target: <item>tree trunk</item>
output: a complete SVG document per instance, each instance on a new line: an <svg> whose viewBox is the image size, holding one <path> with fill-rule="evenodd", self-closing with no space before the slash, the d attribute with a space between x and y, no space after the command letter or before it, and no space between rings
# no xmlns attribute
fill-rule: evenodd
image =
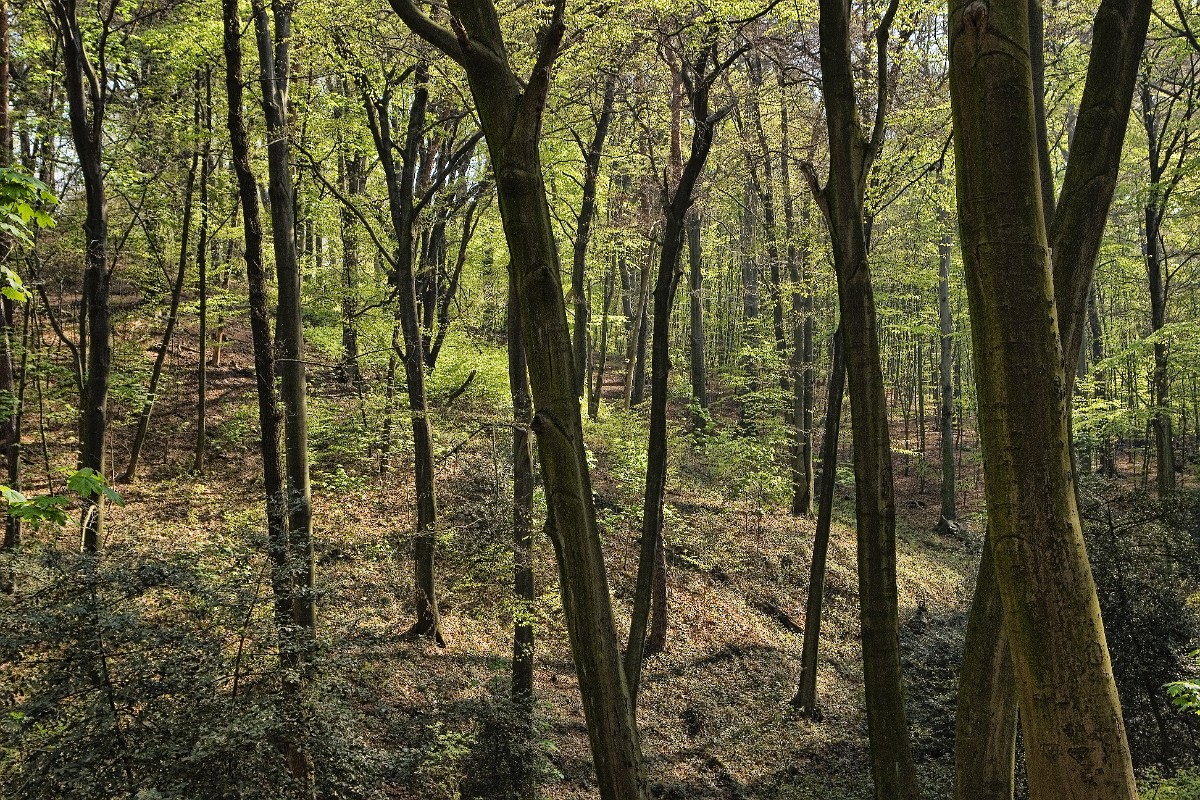
<svg viewBox="0 0 1200 800"><path fill-rule="evenodd" d="M215 167L211 151L212 139L212 115L211 66L204 74L205 101L204 114L205 136L202 152L200 195L201 214L198 233L196 257L198 272L199 302L199 356L197 362L197 428L193 467L193 472L204 475L207 431L206 421L207 387L207 347L208 315L207 308L208 296L209 208L208 185Z"/></svg>
<svg viewBox="0 0 1200 800"><path fill-rule="evenodd" d="M1054 255L1053 276L1059 335L1065 352L1074 353L1081 347L1086 302L1114 188L1151 9L1151 0L1102 0L1093 25L1093 53L1104 55L1089 60L1088 73L1062 187L1049 228L1049 244ZM989 774L1001 774L1012 757L994 749L984 750L1000 760L992 764L974 760L977 786ZM996 639L991 644L968 651L968 656L998 665L1006 662L994 656L995 648L1007 646ZM965 667L962 685L980 682L972 677L987 673ZM954 394L959 396L961 358L954 359ZM1064 370L1066 397L1070 398L1073 370ZM997 582L980 579L979 586L999 591ZM970 713L971 702L959 704L958 715ZM989 685L1005 686L1004 676L993 676ZM988 734L993 742L1006 738L999 730ZM1002 726L1005 715L994 712L990 718ZM1038 186L1040 195L1045 187L1039 163ZM975 685L979 696L987 696L987 685ZM959 759L960 770L972 761ZM969 747L973 744L959 741L957 747ZM963 429L960 410L959 438ZM1015 693L1009 704L1016 705Z"/></svg>
<svg viewBox="0 0 1200 800"><path fill-rule="evenodd" d="M339 367L341 378L348 383L356 385L361 381L359 362L358 327L359 240L358 223L351 209L343 203L340 213L340 232L342 248L342 352ZM340 186L348 198L358 197L365 192L366 159L360 151L348 157L345 153L339 155Z"/></svg>
<svg viewBox="0 0 1200 800"><path fill-rule="evenodd" d="M576 233L573 244L572 280L571 289L574 305L573 348L575 360L576 391L582 398L587 378L587 331L589 319L589 310L584 291L587 252L596 206L596 194L600 163L604 145L613 112L617 81L615 72L611 72L605 83L601 110L592 140L584 151L584 171L581 209L577 220Z"/></svg>
<svg viewBox="0 0 1200 800"><path fill-rule="evenodd" d="M1016 679L1032 798L1135 798L1137 794L1092 577L1087 562L1073 483L1064 389L1068 385L1056 317L1038 165L1032 75L1028 52L1007 43L1029 41L1029 16L1025 9L990 9L980 0L952 2L950 68L960 227L971 315L992 554Z"/></svg>
<svg viewBox="0 0 1200 800"><path fill-rule="evenodd" d="M514 409L513 442L513 518L514 586L517 605L514 621L512 697L532 714L534 637L533 614L534 589L532 566L532 548L533 500L535 486L533 468L533 438L529 429L534 414L530 397L526 359L518 310L516 281L510 268L509 281L508 358L510 390Z"/></svg>
<svg viewBox="0 0 1200 800"><path fill-rule="evenodd" d="M183 211L180 235L180 249L177 271L172 290L167 321L151 372L146 399L139 414L136 432L131 448L128 467L121 478L122 482L134 481L141 451L145 441L153 408L157 398L157 393L162 371L176 324L190 248L189 237L193 212L193 198L200 153L194 147L190 155L190 164L185 180L183 200ZM193 123L198 124L200 115L199 74L195 81L195 90Z"/></svg>
<svg viewBox="0 0 1200 800"><path fill-rule="evenodd" d="M832 338L832 363L830 376L824 437L822 447L822 471L819 506L815 532L803 638L803 644L799 685L791 704L804 715L816 721L820 716L816 688L820 629L823 606L828 544L831 526L834 493L837 477L837 463L838 441L846 372L840 328Z"/></svg>
<svg viewBox="0 0 1200 800"><path fill-rule="evenodd" d="M794 201L792 195L789 160L791 156L787 101L784 96L780 109L781 135L781 176L784 204L787 271L792 284L791 300L793 344L791 368L793 374L792 449L792 514L796 516L811 516L814 491L813 450L813 410L814 396L813 337L814 329L812 287L807 283L810 252L808 238L804 239L799 254L797 250ZM806 208L802 215L802 221L807 228L809 216Z"/></svg>
<svg viewBox="0 0 1200 800"><path fill-rule="evenodd" d="M1015 688L1008 640L1004 633L1001 601L992 559L991 540L986 534L975 592L966 628L956 714L955 783L954 797L958 800L1012 800L1014 791L1015 747L1017 728L1017 710L1014 702Z"/></svg>
<svg viewBox="0 0 1200 800"><path fill-rule="evenodd" d="M464 48L458 35L430 19L409 0L394 0L393 7L409 26L464 67L489 148L519 306L522 337L526 344L530 381L536 412L530 427L537 436L549 518L548 529L558 560L565 619L580 688L600 795L603 800L647 800L648 791L633 707L619 652L594 505L578 400L573 378L573 356L560 275L560 265L538 149L542 111L549 88L552 67L564 30L562 1L553 6L550 20L539 41L538 54L529 81L522 81L513 73L496 10L489 0L451 0L450 8L470 48Z"/></svg>
<svg viewBox="0 0 1200 800"><path fill-rule="evenodd" d="M78 19L75 0L53 0L50 4L57 23L64 62L63 81L66 87L71 133L83 180L86 211L84 223L85 246L79 343L81 360L86 366L80 401L78 466L102 473L107 427L107 403L112 348L109 303L108 226L102 150L103 142L102 129L106 113L107 83L89 80L87 76L96 75ZM82 550L97 553L103 540L104 511L102 494L85 500L82 515Z"/></svg>
<svg viewBox="0 0 1200 800"><path fill-rule="evenodd" d="M608 353L609 317L611 303L615 289L616 278L611 267L604 286L604 293L599 352L594 388L589 399L588 417L593 421L597 420L604 386L604 376Z"/></svg>
<svg viewBox="0 0 1200 800"><path fill-rule="evenodd" d="M666 587L663 521L667 465L667 407L670 369L669 336L670 316L681 274L680 264L688 215L697 181L705 165L712 143L714 128L726 112L709 113L709 87L715 77L704 74L708 62L705 54L697 63L686 68L692 70L690 101L693 118L691 150L675 187L667 196L661 254L653 295L654 299L651 404L641 542L625 669L635 708L643 655L665 649L666 626ZM652 640L646 645L646 627L652 604L655 608Z"/></svg>
<svg viewBox="0 0 1200 800"><path fill-rule="evenodd" d="M829 179L823 197L830 226L845 349L851 409L858 545L860 613L870 756L875 795L878 800L909 800L919 795L912 757L905 711L899 651L895 537L895 508L887 402L881 369L877 322L867 250L867 231L863 210L865 183L873 157L883 141L882 121L886 111L886 52L889 28L897 6L893 1L877 31L881 101L876 109L875 129L869 142L862 131L850 60L848 6L841 0L821 0L820 27L822 80L830 147Z"/></svg>
<svg viewBox="0 0 1200 800"><path fill-rule="evenodd" d="M704 429L706 416L702 411L708 409L708 398L705 356L705 333L703 303L703 279L701 249L701 221L697 211L693 209L688 212L687 225L687 235L689 259L689 297L690 319L689 357L693 400L699 409L694 416L694 424L697 430Z"/></svg>
<svg viewBox="0 0 1200 800"><path fill-rule="evenodd" d="M288 533L286 489L281 464L281 418L275 386L275 373L266 274L263 263L263 237L256 180L251 168L249 139L244 118L240 36L242 27L237 0L223 0L223 29L231 156L237 178L239 197L242 205L250 322L254 354L267 525L274 616L279 646L282 711L287 724L284 732L288 767L296 789L288 795L303 800L315 798L315 773L308 745L303 673L300 656L303 645L297 642L297 625Z"/></svg>
<svg viewBox="0 0 1200 800"><path fill-rule="evenodd" d="M291 7L280 0L272 0L273 31L263 0L251 0L260 65L261 100L268 136L269 197L271 201L272 237L275 259L278 302L276 321L276 343L284 428L286 464L289 562L295 577L293 601L301 651L300 663L303 670L310 670L315 644L316 607L314 591L315 565L312 531L307 432L306 379L300 274L295 235L295 196L289 164L288 93L291 32ZM311 787L314 781L305 778L305 787ZM311 769L307 762L295 769Z"/></svg>
<svg viewBox="0 0 1200 800"><path fill-rule="evenodd" d="M406 635L410 637L428 637L444 647L434 576L435 534L437 522L432 436L425 382L424 344L417 302L417 289L414 265L414 194L417 178L417 164L423 136L428 98L428 68L422 63L416 70L416 84L407 119L402 168L398 170L392 154L396 149L390 125L390 89L377 104L364 94L364 104L388 187L390 214L396 241L394 281L397 288L396 325L393 330L393 350L405 373L414 446L414 466L417 501L414 547L415 621Z"/></svg>
<svg viewBox="0 0 1200 800"><path fill-rule="evenodd" d="M939 242L939 273L938 296L939 330L939 427L941 462L941 507L938 528L947 532L955 530L957 518L953 426L953 386L952 382L953 334L953 321L950 304L949 276L951 264L952 234L946 227ZM938 206L938 222L944 226L949 225L949 216L944 208Z"/></svg>

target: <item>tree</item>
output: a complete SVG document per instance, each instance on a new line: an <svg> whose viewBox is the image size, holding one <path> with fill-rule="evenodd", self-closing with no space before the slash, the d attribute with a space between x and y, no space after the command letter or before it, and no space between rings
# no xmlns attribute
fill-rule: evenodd
<svg viewBox="0 0 1200 800"><path fill-rule="evenodd" d="M633 707L617 644L583 438L569 330L561 288L558 257L538 151L542 112L564 29L564 0L555 3L538 39L537 55L528 79L522 82L513 69L492 0L452 0L452 29L433 20L409 0L394 0L392 8L413 30L458 63L466 73L489 149L517 293L535 411L531 427L536 435L552 525L549 530L559 564L562 597L601 796L607 800L640 800L648 795Z"/></svg>
<svg viewBox="0 0 1200 800"><path fill-rule="evenodd" d="M960 230L978 376L981 430L989 516L989 539L1021 711L1032 797L1133 798L1137 793L1075 499L1067 423L1063 342L1070 344L1073 337L1059 335L1055 290L1039 166L1034 81L1029 51L1011 44L1030 42L1030 15L1026 9L960 1L950 4L950 69ZM1068 175L1063 196L1072 185Z"/></svg>
<svg viewBox="0 0 1200 800"><path fill-rule="evenodd" d="M862 128L850 54L849 4L843 0L821 0L819 26L822 85L829 135L829 178L822 189L810 164L807 175L824 212L831 234L846 358L852 421L863 655L872 774L876 798L915 798L918 793L907 726L899 652L895 538L895 505L886 396L883 381L864 213L864 194L871 166L883 146L889 89L888 46L898 1L890 2L875 32L877 62L875 116L869 136Z"/></svg>

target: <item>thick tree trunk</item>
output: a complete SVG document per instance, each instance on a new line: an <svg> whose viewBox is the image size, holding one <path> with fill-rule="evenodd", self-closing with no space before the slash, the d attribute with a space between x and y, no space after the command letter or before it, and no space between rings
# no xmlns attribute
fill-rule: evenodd
<svg viewBox="0 0 1200 800"><path fill-rule="evenodd" d="M1085 306L1114 188L1152 3L1148 0L1102 0L1092 27L1094 57L1089 60L1088 73L1062 187L1049 228L1049 244L1054 255L1053 278L1059 335L1066 353L1078 352L1082 341ZM999 728L986 734L991 741L1003 741L1004 703L1016 705L1016 696L1004 702L991 688L1013 684L1003 676L993 675L987 682L979 679L989 673L965 662L958 711L960 717L979 704L991 704L990 718ZM1013 757L994 748L974 751L989 753L996 761L958 759L959 770L973 768L976 772L964 785L984 785L988 775L1002 774ZM1008 644L998 637L965 653L966 661L995 665L1007 663L996 654ZM1073 370L1064 370L1066 397L1070 398ZM999 592L997 581L980 579L978 586ZM958 393L961 358L954 361L956 397ZM1045 186L1038 163L1038 189L1043 198ZM969 742L959 742L957 748L976 746ZM962 800L968 800L971 795L955 795ZM998 596L986 602L999 604Z"/></svg>
<svg viewBox="0 0 1200 800"><path fill-rule="evenodd" d="M1040 185L1034 116L1033 81L1028 52L1010 44L1029 40L1029 16L1025 9L990 7L981 0L955 0L951 6L951 81L960 228L967 280L980 408L979 417L987 491L990 539L1020 705L1032 798L1135 798L1137 794L1090 569L1087 563L1073 483L1064 389L1069 386L1059 337Z"/></svg>
<svg viewBox="0 0 1200 800"><path fill-rule="evenodd" d="M822 471L819 506L814 539L805 621L799 686L791 702L803 715L815 720L820 717L816 688L820 631L823 606L828 544L831 526L834 491L836 483L838 442L846 373L840 329L832 338L832 363L830 375L824 436L822 447Z"/></svg>
<svg viewBox="0 0 1200 800"><path fill-rule="evenodd" d="M284 733L289 771L296 788L287 795L302 800L315 798L315 773L309 748L301 655L294 599L294 581L288 537L287 503L281 451L281 417L275 385L275 371L266 274L263 262L263 236L256 180L251 167L249 139L244 118L240 36L242 27L237 0L223 0L223 38L226 63L226 83L231 152L242 207L250 322L254 354L266 512L274 617L279 645L281 697L287 728Z"/></svg>
<svg viewBox="0 0 1200 800"><path fill-rule="evenodd" d="M539 42L539 53L528 81L520 81L512 71L496 10L489 0L451 0L449 7L471 47L464 49L457 34L429 19L409 0L394 0L393 7L408 25L464 67L490 151L502 219L510 254L536 412L530 426L537 436L549 518L548 529L558 562L566 625L580 687L600 796L605 800L647 800L648 791L631 697L620 657L595 512L578 399L573 380L573 354L560 276L560 264L538 150L542 111L549 88L552 65L564 31L562 2L553 6L551 19Z"/></svg>

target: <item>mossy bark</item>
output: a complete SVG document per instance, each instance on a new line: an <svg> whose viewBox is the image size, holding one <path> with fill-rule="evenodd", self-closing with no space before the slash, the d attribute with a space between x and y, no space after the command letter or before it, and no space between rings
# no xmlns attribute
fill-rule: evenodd
<svg viewBox="0 0 1200 800"><path fill-rule="evenodd" d="M1087 561L1075 497L1066 416L1067 378L1064 371L1039 174L1034 114L1033 77L1028 49L1030 20L1025 6L954 0L950 3L951 83L960 230L972 324L991 547L1014 669L1033 798L1135 798L1137 794L1094 585Z"/></svg>

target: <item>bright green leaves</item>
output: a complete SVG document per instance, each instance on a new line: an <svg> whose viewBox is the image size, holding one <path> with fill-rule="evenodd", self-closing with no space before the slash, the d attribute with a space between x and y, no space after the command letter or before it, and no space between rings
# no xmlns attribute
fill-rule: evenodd
<svg viewBox="0 0 1200 800"><path fill-rule="evenodd" d="M0 234L6 235L27 246L32 246L32 230L53 227L54 221L44 208L56 204L57 200L49 187L35 178L15 168L0 167ZM3 278L6 284L1 291L7 296L23 300L26 295L17 278L15 287L10 277L6 274ZM11 295L9 290L22 292L20 299Z"/></svg>
<svg viewBox="0 0 1200 800"><path fill-rule="evenodd" d="M33 524L46 523L62 526L68 523L67 509L71 501L68 495L46 495L28 498L21 492L6 485L0 485L0 498L6 502L8 514ZM101 496L121 507L125 504L120 494L108 486L103 476L90 467L68 472L68 489L85 500Z"/></svg>
<svg viewBox="0 0 1200 800"><path fill-rule="evenodd" d="M108 486L104 477L93 469L85 467L70 473L68 477L68 488L86 500L101 496L119 506L124 506L124 501L120 494Z"/></svg>

